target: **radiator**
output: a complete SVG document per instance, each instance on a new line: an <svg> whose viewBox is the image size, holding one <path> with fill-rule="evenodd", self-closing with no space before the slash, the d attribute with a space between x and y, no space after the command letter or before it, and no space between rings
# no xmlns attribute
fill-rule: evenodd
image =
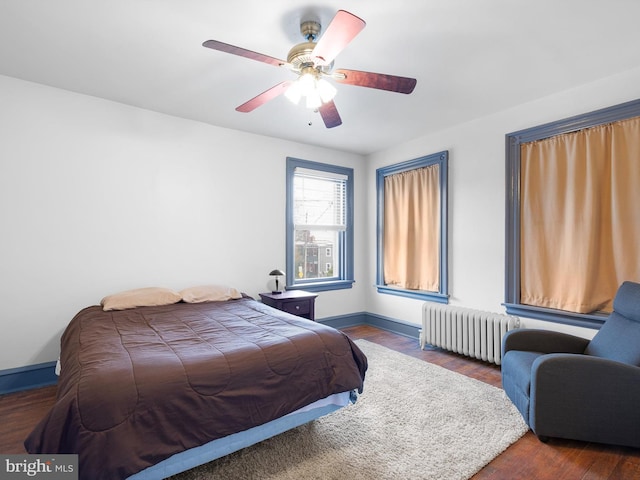
<svg viewBox="0 0 640 480"><path fill-rule="evenodd" d="M420 345L422 349L428 344L471 357L501 365L501 344L502 338L506 332L520 326L520 321L518 317L478 310L432 303L425 303L423 307L422 328L420 332Z"/></svg>

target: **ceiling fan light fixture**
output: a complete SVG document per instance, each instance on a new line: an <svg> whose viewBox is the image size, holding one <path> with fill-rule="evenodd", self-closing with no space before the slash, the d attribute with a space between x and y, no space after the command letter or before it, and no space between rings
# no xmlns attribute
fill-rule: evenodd
<svg viewBox="0 0 640 480"><path fill-rule="evenodd" d="M317 73L311 72L304 73L286 90L285 95L291 102L297 105L303 96L306 100L306 107L310 109L317 109L323 104L332 100L337 92L336 88L326 80L318 77Z"/></svg>
<svg viewBox="0 0 640 480"><path fill-rule="evenodd" d="M306 97L306 107L314 110L320 107L323 103L321 98L320 95L317 90L312 90L314 91L309 92Z"/></svg>
<svg viewBox="0 0 640 480"><path fill-rule="evenodd" d="M313 73L303 73L299 78L297 82L299 84L302 96L306 97L311 94L316 90L316 79Z"/></svg>
<svg viewBox="0 0 640 480"><path fill-rule="evenodd" d="M321 78L317 82L317 90L323 103L326 103L330 101L336 96L337 90L331 83L326 80Z"/></svg>

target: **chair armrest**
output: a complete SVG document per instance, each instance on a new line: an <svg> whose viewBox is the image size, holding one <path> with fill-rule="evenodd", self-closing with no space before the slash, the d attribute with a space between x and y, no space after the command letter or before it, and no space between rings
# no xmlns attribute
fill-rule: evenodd
<svg viewBox="0 0 640 480"><path fill-rule="evenodd" d="M531 390L543 387L556 394L586 389L588 396L582 398L583 401L603 391L613 392L626 403L635 396L640 398L640 367L590 355L563 353L555 353L542 356L535 360L532 366L532 377ZM634 401L634 408L638 408Z"/></svg>
<svg viewBox="0 0 640 480"><path fill-rule="evenodd" d="M510 330L504 335L502 343L502 352L503 356L507 351L512 350L531 351L545 353L583 353L590 341L589 339L555 331L525 328Z"/></svg>
<svg viewBox="0 0 640 480"><path fill-rule="evenodd" d="M577 354L549 354L540 357L533 362L530 395L531 401L530 424L535 433L541 436L570 438L598 442L640 447L640 367L630 365L599 357Z"/></svg>

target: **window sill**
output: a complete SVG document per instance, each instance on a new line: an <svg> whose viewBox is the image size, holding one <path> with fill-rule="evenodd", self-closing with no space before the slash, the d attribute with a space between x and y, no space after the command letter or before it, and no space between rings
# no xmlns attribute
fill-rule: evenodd
<svg viewBox="0 0 640 480"><path fill-rule="evenodd" d="M417 290L412 290L402 289L385 285L376 285L378 293L394 295L434 302L448 304L448 295L436 292L432 292Z"/></svg>
<svg viewBox="0 0 640 480"><path fill-rule="evenodd" d="M288 290L303 290L311 292L317 292L352 288L352 284L354 283L354 280L337 280L335 281L317 282L301 283L297 283L293 285L287 285L286 288Z"/></svg>
<svg viewBox="0 0 640 480"><path fill-rule="evenodd" d="M599 329L608 317L608 315L603 313L582 314L528 305L505 303L503 304L506 308L506 313L513 315L521 316L558 323L581 327Z"/></svg>

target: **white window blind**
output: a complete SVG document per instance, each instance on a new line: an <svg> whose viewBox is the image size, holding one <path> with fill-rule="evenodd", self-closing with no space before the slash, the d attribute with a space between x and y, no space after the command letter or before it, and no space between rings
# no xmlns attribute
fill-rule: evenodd
<svg viewBox="0 0 640 480"><path fill-rule="evenodd" d="M297 167L294 173L294 226L296 230L314 230L318 229L325 230L342 231L346 230L346 198L347 176L330 172L313 170Z"/></svg>

